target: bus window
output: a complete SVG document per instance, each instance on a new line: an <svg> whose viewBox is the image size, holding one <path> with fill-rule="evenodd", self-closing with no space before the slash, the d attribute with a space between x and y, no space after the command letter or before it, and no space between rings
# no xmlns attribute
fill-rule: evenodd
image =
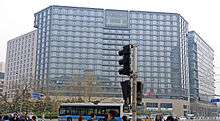
<svg viewBox="0 0 220 121"><path fill-rule="evenodd" d="M113 111L115 112L115 117L121 116L120 115L120 107L116 107L112 106L113 107L108 107L106 111L106 112Z"/></svg>
<svg viewBox="0 0 220 121"><path fill-rule="evenodd" d="M103 113L105 113L105 111L102 107L98 108L96 106L97 114L95 115L100 116L102 116Z"/></svg>
<svg viewBox="0 0 220 121"><path fill-rule="evenodd" d="M78 111L78 115L82 115L86 116L87 115L85 109L86 108L81 107L77 107L76 111L77 109Z"/></svg>
<svg viewBox="0 0 220 121"><path fill-rule="evenodd" d="M63 107L65 108L60 108L60 112L59 110L60 115L71 115L71 110L72 109L68 108Z"/></svg>
<svg viewBox="0 0 220 121"><path fill-rule="evenodd" d="M78 112L75 107L72 107L72 115L78 115Z"/></svg>
<svg viewBox="0 0 220 121"><path fill-rule="evenodd" d="M94 112L94 111L93 107L85 106L80 106L72 108L72 115L79 115L88 116Z"/></svg>
<svg viewBox="0 0 220 121"><path fill-rule="evenodd" d="M66 109L64 108L60 108L59 114L61 115L65 115L66 113L65 114Z"/></svg>
<svg viewBox="0 0 220 121"><path fill-rule="evenodd" d="M94 113L95 115L96 113L94 111L94 107L90 107L84 110L87 110L87 114L90 115Z"/></svg>

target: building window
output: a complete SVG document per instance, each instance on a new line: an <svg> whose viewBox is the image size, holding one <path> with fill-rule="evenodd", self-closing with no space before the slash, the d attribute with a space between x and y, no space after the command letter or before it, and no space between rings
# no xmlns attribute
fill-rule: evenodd
<svg viewBox="0 0 220 121"><path fill-rule="evenodd" d="M158 108L158 103L146 103L146 107L149 108Z"/></svg>
<svg viewBox="0 0 220 121"><path fill-rule="evenodd" d="M172 103L161 103L160 106L162 108L167 108L165 109L169 108L172 108Z"/></svg>

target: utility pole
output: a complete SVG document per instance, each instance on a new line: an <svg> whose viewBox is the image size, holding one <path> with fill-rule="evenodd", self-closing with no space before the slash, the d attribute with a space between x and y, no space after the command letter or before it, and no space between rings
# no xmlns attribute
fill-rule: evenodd
<svg viewBox="0 0 220 121"><path fill-rule="evenodd" d="M132 73L130 77L132 80L132 120L135 121L136 121L137 117L136 119L137 111L137 79L138 75L137 70L137 45L133 45L132 52L132 62L131 60L132 64L131 62L132 68Z"/></svg>

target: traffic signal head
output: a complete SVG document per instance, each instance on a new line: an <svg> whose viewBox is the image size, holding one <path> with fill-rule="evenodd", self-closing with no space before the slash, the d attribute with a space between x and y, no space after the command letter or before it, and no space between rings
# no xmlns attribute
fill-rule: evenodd
<svg viewBox="0 0 220 121"><path fill-rule="evenodd" d="M143 90L143 85L141 81L137 81L137 105L140 106L142 105L142 98L143 94L142 96Z"/></svg>
<svg viewBox="0 0 220 121"><path fill-rule="evenodd" d="M118 52L119 56L126 55L130 55L131 53L131 45L130 44L128 45L123 46L123 50L121 50Z"/></svg>
<svg viewBox="0 0 220 121"><path fill-rule="evenodd" d="M122 91L124 102L126 105L131 104L131 84L130 80L125 80L127 81L120 82L121 84Z"/></svg>
<svg viewBox="0 0 220 121"><path fill-rule="evenodd" d="M130 45L127 45L123 46L123 50L121 50L118 52L119 56L123 56L123 58L119 60L119 65L123 65L123 68L119 69L119 74L122 75L126 75L130 76L131 72L131 56L130 58L131 54L131 51L132 45L128 44Z"/></svg>

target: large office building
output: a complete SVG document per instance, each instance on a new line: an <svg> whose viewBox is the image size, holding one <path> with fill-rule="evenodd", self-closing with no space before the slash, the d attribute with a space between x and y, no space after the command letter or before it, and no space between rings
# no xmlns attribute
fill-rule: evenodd
<svg viewBox="0 0 220 121"><path fill-rule="evenodd" d="M216 115L212 112L215 112L216 106L212 104L208 103L212 99L213 99L215 94L215 90L214 81L215 83L214 74L214 62L213 64L214 58L214 52L212 48L203 40L201 36L200 36L194 31L190 31L188 34L188 46L189 66L190 74L189 72L190 96L190 102L191 100L190 108L191 112L198 116L211 116Z"/></svg>
<svg viewBox="0 0 220 121"><path fill-rule="evenodd" d="M214 97L215 93L215 89L214 82L215 82L214 75L214 50L198 35L195 31L191 31L188 33L189 49L189 68L191 73L190 74L190 91L191 99L194 100L198 100L209 101Z"/></svg>
<svg viewBox="0 0 220 121"><path fill-rule="evenodd" d="M173 99L183 99L187 100L189 95L188 88L189 90L188 47L187 40L188 24L186 20L180 15L176 13L151 12L141 11L116 10L95 8L74 7L62 6L49 6L49 7L40 11L35 14L35 21L34 25L37 29L37 45L36 68L36 74L35 76L37 80L43 80L43 85L60 85L68 82L68 79L74 79L76 75L84 75L89 71L94 73L96 77L102 82L102 93L106 96L113 96L117 97L121 96L120 81L127 80L126 76L122 76L118 74L119 67L118 62L120 58L117 53L126 44L138 44L138 79L144 83L144 96L147 97Z"/></svg>
<svg viewBox="0 0 220 121"><path fill-rule="evenodd" d="M17 89L24 88L24 86L30 86L31 82L31 81L34 77L35 67L36 47L36 39L37 37L36 30L35 30L22 35L8 41L7 45L6 64L5 83L5 84L7 87L6 91L8 92L9 96L9 97L13 97L14 95L17 91ZM30 88L32 87L27 87Z"/></svg>

